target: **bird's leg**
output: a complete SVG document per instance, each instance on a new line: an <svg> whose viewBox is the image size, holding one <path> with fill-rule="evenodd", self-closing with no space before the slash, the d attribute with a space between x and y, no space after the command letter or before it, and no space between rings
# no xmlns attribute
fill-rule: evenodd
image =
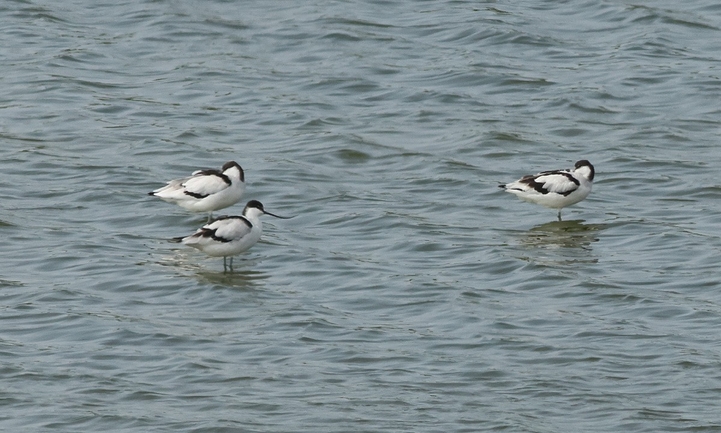
<svg viewBox="0 0 721 433"><path fill-rule="evenodd" d="M230 271L233 272L233 256L231 256L230 261Z"/></svg>
<svg viewBox="0 0 721 433"><path fill-rule="evenodd" d="M211 212L208 214L208 218L207 223L210 223L212 219L212 212Z"/></svg>
<svg viewBox="0 0 721 433"><path fill-rule="evenodd" d="M559 222L562 221L561 214L561 209L559 209L558 214L558 220Z"/></svg>
<svg viewBox="0 0 721 433"><path fill-rule="evenodd" d="M224 255L224 272L227 272L227 266L226 259L227 259Z"/></svg>

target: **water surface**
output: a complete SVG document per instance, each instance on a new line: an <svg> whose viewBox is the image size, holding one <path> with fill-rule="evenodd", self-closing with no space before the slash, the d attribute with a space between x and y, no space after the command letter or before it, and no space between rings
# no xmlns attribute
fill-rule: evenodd
<svg viewBox="0 0 721 433"><path fill-rule="evenodd" d="M15 431L261 432L292 431L455 431L600 432L718 431L721 427L721 296L718 269L721 184L719 174L721 7L711 2L443 2L247 2L164 0L124 2L13 0L0 5L4 73L0 77L0 198L0 259L0 407L0 427ZM147 196L146 192L199 168L219 167L232 158L244 167L248 184L245 199L260 199L271 213L297 216L290 220L265 219L263 241L235 260L235 273L223 273L222 261L166 241L193 231L206 219ZM498 190L497 185L540 170L571 167L576 159L591 159L597 171L593 194L555 220L555 211L530 205ZM240 214L242 203L223 212Z"/></svg>

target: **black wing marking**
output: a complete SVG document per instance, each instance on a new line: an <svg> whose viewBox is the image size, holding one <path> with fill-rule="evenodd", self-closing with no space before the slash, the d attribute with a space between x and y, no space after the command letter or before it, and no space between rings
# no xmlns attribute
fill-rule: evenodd
<svg viewBox="0 0 721 433"><path fill-rule="evenodd" d="M183 182L184 194L198 199L202 199L220 191L232 185L232 183L229 177L217 170L213 169L195 171L193 176ZM213 177L219 180L209 182L207 177Z"/></svg>
<svg viewBox="0 0 721 433"><path fill-rule="evenodd" d="M199 230L194 236L210 238L216 241L224 243L231 242L233 239L226 238L217 234L217 230L225 231L227 236L228 232L235 236L233 228L226 225L221 225L215 224L218 222L232 219L233 220L238 220L246 225L248 229L252 229L253 225L248 219L243 216L220 216Z"/></svg>
<svg viewBox="0 0 721 433"><path fill-rule="evenodd" d="M520 179L519 182L528 185L536 191L545 195L552 192L565 196L567 196L580 187L580 182L570 173L566 171L548 171L533 175L527 175Z"/></svg>

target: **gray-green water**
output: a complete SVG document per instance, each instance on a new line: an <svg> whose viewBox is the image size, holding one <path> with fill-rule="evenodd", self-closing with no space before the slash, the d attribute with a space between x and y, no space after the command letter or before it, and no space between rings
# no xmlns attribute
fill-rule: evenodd
<svg viewBox="0 0 721 433"><path fill-rule="evenodd" d="M711 1L491 1L307 2L8 0L0 4L0 147L0 431L243 432L477 432L715 432L721 430L721 357L720 198L721 6ZM235 261L235 273L223 274L222 261L166 241L194 231L206 218L148 197L146 192L198 168L215 167L232 158L246 168L247 199L259 199L274 213L299 216L290 220L265 219L263 241ZM586 157L598 170L593 192L587 200L564 211L565 222L555 222L555 212L518 201L495 186L542 169L563 168ZM241 203L225 212L240 213Z"/></svg>

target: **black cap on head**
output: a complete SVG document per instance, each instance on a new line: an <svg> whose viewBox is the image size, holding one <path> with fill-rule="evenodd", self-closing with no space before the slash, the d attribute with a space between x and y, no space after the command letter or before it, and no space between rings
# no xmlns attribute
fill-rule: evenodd
<svg viewBox="0 0 721 433"><path fill-rule="evenodd" d="M593 165L587 160L580 160L575 163L575 169L577 169L581 167L588 167L590 170L590 174L588 178L591 182L594 178L595 174L595 170Z"/></svg>
<svg viewBox="0 0 721 433"><path fill-rule="evenodd" d="M234 166L240 169L241 167L234 161L227 161L222 167L222 171L224 171Z"/></svg>
<svg viewBox="0 0 721 433"><path fill-rule="evenodd" d="M246 208L250 207L251 208L256 208L262 211L264 211L264 208L262 203L257 200L251 200L246 204Z"/></svg>
<svg viewBox="0 0 721 433"><path fill-rule="evenodd" d="M221 172L224 172L229 169L233 167L236 167L239 171L240 175L240 179L244 182L244 172L242 168L239 164L234 161L227 161L222 167Z"/></svg>
<svg viewBox="0 0 721 433"><path fill-rule="evenodd" d="M593 167L591 163L587 160L583 159L585 160L580 160L575 163L575 168L580 168L578 167L584 166Z"/></svg>

